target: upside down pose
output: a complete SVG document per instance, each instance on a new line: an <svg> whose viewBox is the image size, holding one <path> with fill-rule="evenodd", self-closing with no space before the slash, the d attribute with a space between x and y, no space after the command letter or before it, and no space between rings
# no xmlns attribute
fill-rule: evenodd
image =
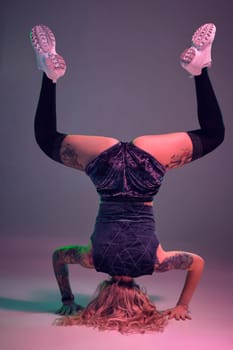
<svg viewBox="0 0 233 350"><path fill-rule="evenodd" d="M93 182L100 197L100 204L93 233L87 246L67 246L57 249L53 254L53 265L55 276L62 296L62 306L57 313L67 316L59 319L58 324L72 324L92 326L102 329L115 329L123 333L162 330L168 319L190 319L189 308L190 301L203 271L204 261L200 256L189 252L175 251L165 251L158 239L153 211L153 198L157 193L166 172L202 157L216 148L224 140L224 126L220 109L208 75L208 68L211 64L211 48L216 29L213 23L202 25L192 36L192 45L181 54L181 65L194 77L200 129L196 130L158 135L148 135L137 137L129 142L123 142L111 137L79 135L69 135L58 132L56 126L56 81L65 74L66 66L64 59L56 53L55 38L48 26L40 25L33 27L31 34L31 41L37 56L38 68L44 72L41 91L35 118L35 135L37 143L47 156L67 166L85 172ZM187 274L183 289L175 307L160 313L147 295L135 282L134 278L159 272L165 272L173 269L187 270ZM95 299L84 308L75 303L68 276L68 264L79 264L86 268L91 268L108 274L111 277L100 285Z"/></svg>

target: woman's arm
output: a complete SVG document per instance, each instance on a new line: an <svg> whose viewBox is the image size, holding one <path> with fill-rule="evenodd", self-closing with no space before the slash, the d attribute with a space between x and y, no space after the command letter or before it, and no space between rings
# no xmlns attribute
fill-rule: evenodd
<svg viewBox="0 0 233 350"><path fill-rule="evenodd" d="M175 307L164 311L165 314L169 316L169 319L174 318L178 320L181 319L185 320L186 318L190 319L189 311L188 310L191 299L202 275L204 267L204 259L196 254L185 252L173 251L165 252L160 245L157 251L157 257L158 261L155 265L155 272L165 272L173 269L177 269L188 270L187 274L183 289L177 303Z"/></svg>
<svg viewBox="0 0 233 350"><path fill-rule="evenodd" d="M197 256L194 259L190 269L187 273L187 274L183 289L179 298L176 306L175 307L168 310L166 310L166 313L169 317L169 319L176 318L174 319L178 320L180 319L185 320L186 318L191 319L189 312L189 304L196 288L200 279L201 278L204 267L204 261L201 257Z"/></svg>
<svg viewBox="0 0 233 350"><path fill-rule="evenodd" d="M188 306L195 290L200 279L202 275L204 267L204 259L197 255L193 255L193 262L188 271L183 289L179 298L177 304L178 305Z"/></svg>
<svg viewBox="0 0 233 350"><path fill-rule="evenodd" d="M69 278L68 264L79 264L87 268L92 268L94 267L92 259L91 246L66 246L68 247L63 247L56 250L55 251L52 258L55 277L56 278L61 295L62 302L62 306L56 313L63 315L68 315L73 314L83 308L79 305L74 302L74 296L71 289Z"/></svg>

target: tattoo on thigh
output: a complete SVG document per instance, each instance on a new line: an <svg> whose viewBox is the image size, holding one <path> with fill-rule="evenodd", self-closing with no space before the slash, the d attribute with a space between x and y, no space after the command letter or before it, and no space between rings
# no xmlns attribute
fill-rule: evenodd
<svg viewBox="0 0 233 350"><path fill-rule="evenodd" d="M60 153L62 162L67 166L78 169L79 170L84 170L84 166L79 162L79 157L78 155L70 144L65 144L63 145L62 145Z"/></svg>
<svg viewBox="0 0 233 350"><path fill-rule="evenodd" d="M172 156L169 163L165 165L167 166L166 167L170 169L181 166L187 163L191 162L192 158L192 152L188 149L181 149L180 153L172 155Z"/></svg>
<svg viewBox="0 0 233 350"><path fill-rule="evenodd" d="M165 260L161 263L156 263L155 266L155 270L159 272L164 272L168 271L172 269L179 269L184 270L189 269L193 262L193 258L190 254L184 253L180 254L176 254L164 259Z"/></svg>

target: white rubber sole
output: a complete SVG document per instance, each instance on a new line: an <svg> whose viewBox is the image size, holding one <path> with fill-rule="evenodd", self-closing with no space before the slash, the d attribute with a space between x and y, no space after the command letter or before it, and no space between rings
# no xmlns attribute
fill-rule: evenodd
<svg viewBox="0 0 233 350"><path fill-rule="evenodd" d="M196 30L192 37L192 43L191 47L187 48L180 56L181 66L186 70L192 75L200 75L203 68L210 67L212 62L211 53L212 44L215 37L216 29L215 24L209 23L203 25Z"/></svg>
<svg viewBox="0 0 233 350"><path fill-rule="evenodd" d="M62 56L58 55L56 51L56 42L55 37L53 33L50 28L44 25L37 25L32 28L30 35L31 42L34 49L37 57L37 61L38 69L44 71L49 78L55 82L62 76L65 74L66 68L66 64Z"/></svg>

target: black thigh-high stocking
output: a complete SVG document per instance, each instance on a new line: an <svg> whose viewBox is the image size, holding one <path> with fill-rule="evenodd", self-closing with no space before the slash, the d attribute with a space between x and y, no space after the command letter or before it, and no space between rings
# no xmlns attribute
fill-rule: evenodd
<svg viewBox="0 0 233 350"><path fill-rule="evenodd" d="M223 141L225 132L222 116L212 85L209 78L207 68L203 68L201 76L195 76L195 83L197 102L197 106L198 118L200 126L200 129L194 130L188 132L193 144L193 155L192 160L199 158L210 152L218 146Z"/></svg>
<svg viewBox="0 0 233 350"><path fill-rule="evenodd" d="M35 117L35 122L34 127L36 140L40 148L51 158L56 161L61 162L59 153L62 141L68 135L61 133L57 132L56 113L56 86L44 73L43 75L42 85Z"/></svg>

